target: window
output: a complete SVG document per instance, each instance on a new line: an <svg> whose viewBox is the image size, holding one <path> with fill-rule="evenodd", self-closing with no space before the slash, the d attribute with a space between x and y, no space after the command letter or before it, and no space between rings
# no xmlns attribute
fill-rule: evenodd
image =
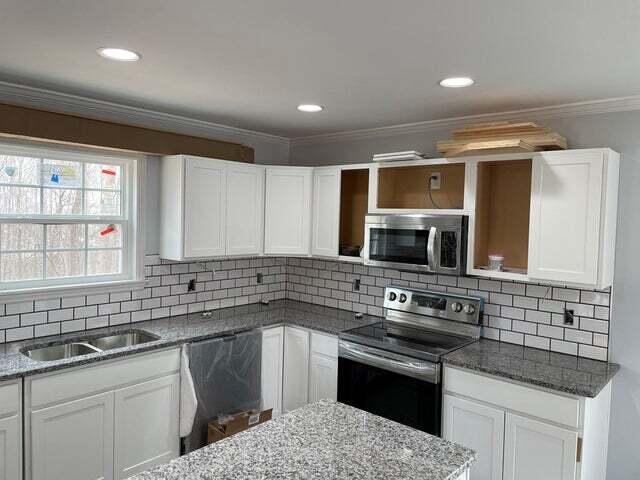
<svg viewBox="0 0 640 480"><path fill-rule="evenodd" d="M137 276L136 247L136 160L132 159L51 149L37 149L0 145L0 292L70 285L89 284L134 280Z"/></svg>

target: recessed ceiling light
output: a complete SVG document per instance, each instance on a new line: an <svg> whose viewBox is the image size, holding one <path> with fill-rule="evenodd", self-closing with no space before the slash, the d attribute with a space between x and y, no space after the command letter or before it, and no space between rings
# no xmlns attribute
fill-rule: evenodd
<svg viewBox="0 0 640 480"><path fill-rule="evenodd" d="M324 110L324 107L320 105L314 104L300 104L302 105L298 105L297 109L302 112L311 113L316 113L321 111Z"/></svg>
<svg viewBox="0 0 640 480"><path fill-rule="evenodd" d="M451 88L459 88L471 86L475 83L473 79L469 77L450 77L442 80L439 83L441 86Z"/></svg>
<svg viewBox="0 0 640 480"><path fill-rule="evenodd" d="M136 52L129 50L120 48L106 47L102 47L97 50L98 54L105 58L112 60L128 62L132 62L140 60L141 55Z"/></svg>

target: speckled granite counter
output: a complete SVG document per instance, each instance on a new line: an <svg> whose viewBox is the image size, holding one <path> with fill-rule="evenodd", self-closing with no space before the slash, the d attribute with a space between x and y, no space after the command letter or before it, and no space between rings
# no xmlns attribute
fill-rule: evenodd
<svg viewBox="0 0 640 480"><path fill-rule="evenodd" d="M204 318L198 313L80 332L0 345L0 381L91 363L194 341L226 335L245 330L281 324L300 326L327 333L336 334L341 331L382 320L380 318L366 315L357 319L352 312L288 300L277 300L267 305L255 304L218 310L214 311L212 317ZM20 348L29 345L43 345L64 341L97 337L109 333L123 331L131 328L144 330L159 336L158 340L135 346L110 350L103 352L54 361L34 361L20 353Z"/></svg>
<svg viewBox="0 0 640 480"><path fill-rule="evenodd" d="M583 358L484 339L444 356L443 363L481 372L529 384L584 397L595 397L617 372L620 367L616 364Z"/></svg>
<svg viewBox="0 0 640 480"><path fill-rule="evenodd" d="M324 400L298 409L290 413L131 478L137 480L306 479L330 480L353 479L455 480L466 471L475 459L475 454L472 450L340 403Z"/></svg>

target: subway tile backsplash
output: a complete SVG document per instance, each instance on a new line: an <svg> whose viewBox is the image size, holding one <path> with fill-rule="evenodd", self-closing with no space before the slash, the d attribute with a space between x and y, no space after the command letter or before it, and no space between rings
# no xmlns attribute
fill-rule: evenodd
<svg viewBox="0 0 640 480"><path fill-rule="evenodd" d="M421 274L335 261L303 258L261 257L200 262L179 263L162 260L156 255L147 255L145 271L147 286L141 290L13 303L0 306L0 343L115 325L122 325L168 316L285 298L382 316L383 291L386 285L391 284L480 296L485 299L482 335L491 339L607 361L611 292L473 278ZM574 325L564 325L563 308L574 309ZM190 280L195 280L195 291L188 290ZM360 280L359 291L353 286L356 279ZM257 273L262 273L262 284L257 281Z"/></svg>

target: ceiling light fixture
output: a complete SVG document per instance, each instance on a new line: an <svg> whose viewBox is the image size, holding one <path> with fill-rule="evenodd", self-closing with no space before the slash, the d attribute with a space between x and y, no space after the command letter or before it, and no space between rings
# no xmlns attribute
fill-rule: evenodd
<svg viewBox="0 0 640 480"><path fill-rule="evenodd" d="M302 105L298 105L297 109L302 112L309 113L315 113L320 112L325 109L324 108L323 106L315 104L300 104Z"/></svg>
<svg viewBox="0 0 640 480"><path fill-rule="evenodd" d="M141 55L134 51L120 48L108 47L102 47L97 50L99 55L103 57L111 60L127 62L133 62L137 61L141 59Z"/></svg>
<svg viewBox="0 0 640 480"><path fill-rule="evenodd" d="M439 83L441 86L449 88L459 88L471 86L475 83L473 79L469 77L450 77L442 80Z"/></svg>

